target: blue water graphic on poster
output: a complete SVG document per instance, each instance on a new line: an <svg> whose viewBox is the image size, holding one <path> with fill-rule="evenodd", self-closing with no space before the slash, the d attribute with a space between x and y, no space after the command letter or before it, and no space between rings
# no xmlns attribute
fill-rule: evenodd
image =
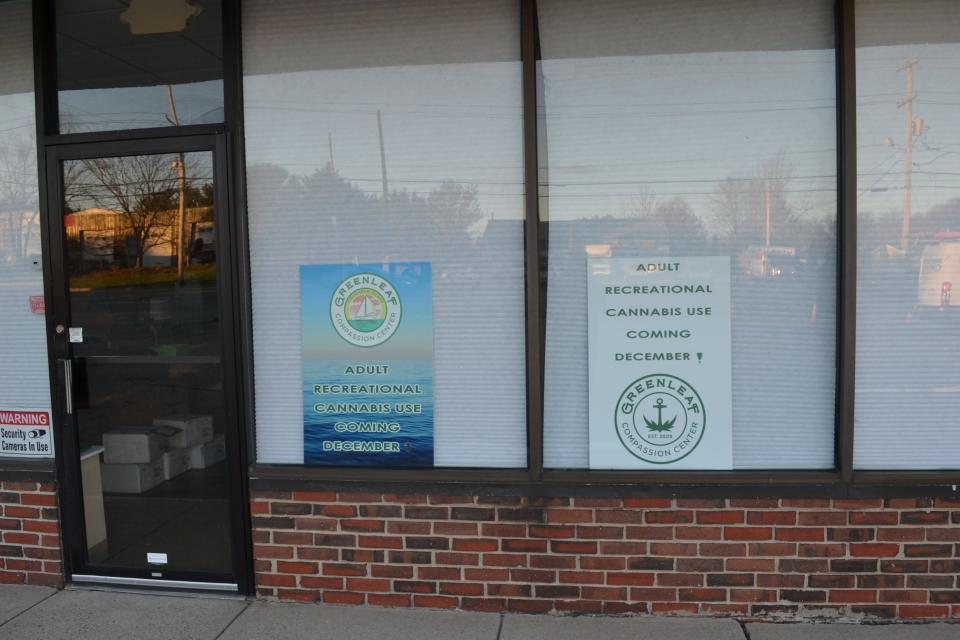
<svg viewBox="0 0 960 640"><path fill-rule="evenodd" d="M434 462L433 348L431 265L427 262L398 262L382 264L301 265L300 270L303 373L304 465L400 467L431 467Z"/></svg>

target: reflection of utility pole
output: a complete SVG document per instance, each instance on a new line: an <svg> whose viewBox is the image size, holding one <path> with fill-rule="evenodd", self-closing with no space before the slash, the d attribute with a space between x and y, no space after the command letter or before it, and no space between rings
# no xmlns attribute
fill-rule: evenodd
<svg viewBox="0 0 960 640"><path fill-rule="evenodd" d="M378 108L377 113L377 120L379 136L380 156L381 160L382 184L383 199L386 203L388 192L388 188L387 173L385 157L384 139L381 115L381 112Z"/></svg>
<svg viewBox="0 0 960 640"><path fill-rule="evenodd" d="M335 169L333 149L332 138L332 133L328 131L328 140L329 160L329 164L331 173L335 173Z"/></svg>
<svg viewBox="0 0 960 640"><path fill-rule="evenodd" d="M771 243L772 204L771 199L771 180L768 176L767 180L766 191L766 204L765 208L766 210L765 233L765 246L769 247Z"/></svg>
<svg viewBox="0 0 960 640"><path fill-rule="evenodd" d="M178 219L177 252L177 272L178 282L181 287L184 283L185 257L184 244L186 232L186 183L185 154L181 151L177 156L176 164L179 176ZM179 127L179 122L173 95L172 84L168 84L168 101L171 113L172 124Z"/></svg>
<svg viewBox="0 0 960 640"><path fill-rule="evenodd" d="M906 96L904 100L898 102L897 107L906 107L906 115L904 177L904 192L901 249L906 253L908 249L910 228L911 205L912 169L912 152L914 139L919 133L917 124L914 120L913 111L913 102L916 97L913 92L913 68L918 62L918 58L911 58L896 71L906 71L907 81Z"/></svg>

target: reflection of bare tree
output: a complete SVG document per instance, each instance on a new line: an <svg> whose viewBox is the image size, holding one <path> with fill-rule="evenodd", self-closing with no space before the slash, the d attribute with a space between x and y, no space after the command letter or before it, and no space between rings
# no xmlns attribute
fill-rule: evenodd
<svg viewBox="0 0 960 640"><path fill-rule="evenodd" d="M65 175L65 197L68 208L75 210L92 206L121 214L125 233L132 240L131 245L135 258L134 265L139 270L143 265L143 257L151 248L170 241L170 229L175 222L180 190L180 179L177 167L170 156L160 155L88 159L79 163L80 170L68 180Z"/></svg>
<svg viewBox="0 0 960 640"><path fill-rule="evenodd" d="M0 251L0 256L5 253L15 259L27 256L32 245L39 251L38 237L39 213L37 206L37 184L35 154L35 147L25 136L9 137L0 147L0 212L3 226L0 236L3 240L4 250Z"/></svg>
<svg viewBox="0 0 960 640"><path fill-rule="evenodd" d="M721 235L747 245L778 244L777 238L792 237L795 224L802 223L803 214L810 210L810 203L793 201L788 196L790 184L794 174L794 167L787 162L784 155L780 154L760 164L753 174L744 178L729 176L717 186L713 199L713 207L718 223L718 230ZM771 242L766 242L769 235Z"/></svg>

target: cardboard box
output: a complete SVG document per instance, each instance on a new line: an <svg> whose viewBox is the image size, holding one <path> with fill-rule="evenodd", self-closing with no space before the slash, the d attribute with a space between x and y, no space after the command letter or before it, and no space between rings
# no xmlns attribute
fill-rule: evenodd
<svg viewBox="0 0 960 640"><path fill-rule="evenodd" d="M191 449L177 448L179 449L171 449L165 452L162 456L162 460L164 472L164 479L169 480L181 474L190 468L191 458Z"/></svg>
<svg viewBox="0 0 960 640"><path fill-rule="evenodd" d="M102 443L104 450L104 461L108 464L143 464L159 460L165 447L165 437L153 427L127 427L106 432L103 436Z"/></svg>
<svg viewBox="0 0 960 640"><path fill-rule="evenodd" d="M209 442L213 439L213 425L212 416L206 415L183 414L158 418L153 421L155 427L171 427L179 430L174 434L167 439L168 448L186 448Z"/></svg>
<svg viewBox="0 0 960 640"><path fill-rule="evenodd" d="M209 467L225 459L226 455L225 446L225 435L219 434L210 442L194 446L189 450L191 458L190 467L194 469L200 469Z"/></svg>
<svg viewBox="0 0 960 640"><path fill-rule="evenodd" d="M105 464L101 466L101 474L104 493L114 493L141 494L155 487L164 481L164 468L162 458L158 458L153 462L138 464Z"/></svg>

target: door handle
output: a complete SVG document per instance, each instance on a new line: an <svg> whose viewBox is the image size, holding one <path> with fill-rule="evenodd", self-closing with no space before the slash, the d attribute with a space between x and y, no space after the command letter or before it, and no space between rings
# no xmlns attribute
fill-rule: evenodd
<svg viewBox="0 0 960 640"><path fill-rule="evenodd" d="M73 403L73 368L71 359L59 359L63 369L65 403L67 415L72 415L74 410Z"/></svg>

